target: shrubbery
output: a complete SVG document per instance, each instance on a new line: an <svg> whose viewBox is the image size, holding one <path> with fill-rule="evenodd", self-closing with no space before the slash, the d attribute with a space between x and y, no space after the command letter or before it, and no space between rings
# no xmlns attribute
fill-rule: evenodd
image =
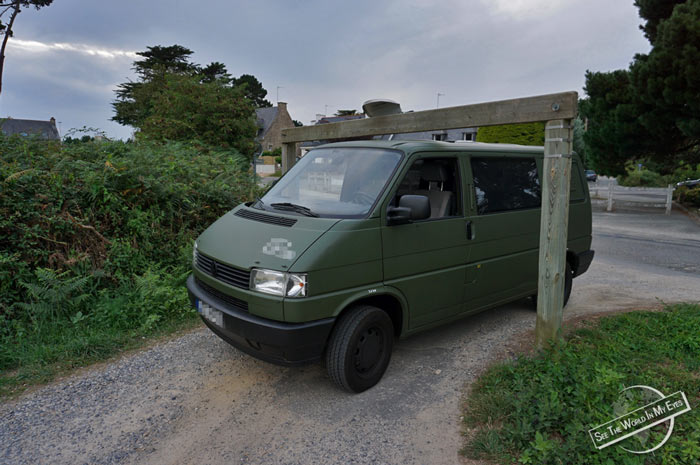
<svg viewBox="0 0 700 465"><path fill-rule="evenodd" d="M246 159L234 151L216 152L191 144L158 144L91 141L64 145L35 140L0 137L0 371L15 370L14 378L0 378L0 385L14 382L46 364L68 364L102 356L122 346L136 336L154 332L187 319L193 314L189 309L184 284L190 265L192 240L208 225L225 212L257 193Z"/></svg>

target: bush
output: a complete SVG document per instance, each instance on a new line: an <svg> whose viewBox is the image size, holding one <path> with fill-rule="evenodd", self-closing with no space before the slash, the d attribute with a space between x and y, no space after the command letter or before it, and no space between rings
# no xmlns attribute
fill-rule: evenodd
<svg viewBox="0 0 700 465"><path fill-rule="evenodd" d="M682 187L677 188L675 192L676 200L684 204L699 208L700 208L700 187L692 188L692 189L685 186L680 186Z"/></svg>
<svg viewBox="0 0 700 465"><path fill-rule="evenodd" d="M258 193L244 157L234 150L218 151L186 143L130 143L103 141L77 141L64 145L31 139L0 137L0 371L30 368L60 360L90 358L116 349L136 334L147 334L190 317L184 282L190 266L192 241L203 229L228 210Z"/></svg>
<svg viewBox="0 0 700 465"><path fill-rule="evenodd" d="M516 124L479 127L477 134L476 141L490 143L506 143L523 145L544 146L544 137L545 123L524 123L522 124Z"/></svg>

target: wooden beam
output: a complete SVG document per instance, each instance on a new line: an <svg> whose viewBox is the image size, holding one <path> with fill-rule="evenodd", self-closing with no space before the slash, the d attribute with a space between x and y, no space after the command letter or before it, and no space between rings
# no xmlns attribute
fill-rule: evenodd
<svg viewBox="0 0 700 465"><path fill-rule="evenodd" d="M296 159L296 149L297 143L293 142L291 143L282 143L282 153L281 158L282 164L282 168L281 170L282 174L286 173L295 163Z"/></svg>
<svg viewBox="0 0 700 465"><path fill-rule="evenodd" d="M558 340L561 336L565 275L570 188L572 143L573 137L573 121L568 119L547 122L545 128L545 146L544 150L541 221L540 234L536 334L536 344L538 348L543 348L549 340Z"/></svg>
<svg viewBox="0 0 700 465"><path fill-rule="evenodd" d="M405 133L519 123L547 121L555 119L569 120L575 118L577 109L577 92L564 92L555 94L452 107L347 121L286 129L282 131L282 142L294 142L341 139L379 135Z"/></svg>

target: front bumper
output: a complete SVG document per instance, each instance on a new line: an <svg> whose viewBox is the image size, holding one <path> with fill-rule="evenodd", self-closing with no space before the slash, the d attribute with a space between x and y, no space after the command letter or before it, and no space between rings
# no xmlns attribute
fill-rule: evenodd
<svg viewBox="0 0 700 465"><path fill-rule="evenodd" d="M594 250L587 250L587 251L577 254L577 264L575 272L574 277L578 277L579 276L587 271L594 257Z"/></svg>
<svg viewBox="0 0 700 465"><path fill-rule="evenodd" d="M226 302L202 289L191 274L186 283L191 304L197 309L196 301L201 300L223 313L223 326L219 326L202 317L205 324L222 339L240 350L265 361L282 365L297 365L315 361L322 356L329 335L336 318L330 318L304 323L285 323L254 316Z"/></svg>

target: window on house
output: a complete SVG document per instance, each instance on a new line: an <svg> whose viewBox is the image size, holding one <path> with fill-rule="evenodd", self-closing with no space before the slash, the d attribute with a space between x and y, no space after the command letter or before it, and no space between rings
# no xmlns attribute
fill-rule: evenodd
<svg viewBox="0 0 700 465"><path fill-rule="evenodd" d="M535 160L526 158L477 158L471 158L471 162L477 205L477 213L480 215L499 212L541 207L541 190Z"/></svg>
<svg viewBox="0 0 700 465"><path fill-rule="evenodd" d="M475 133L473 132L463 132L462 135L462 140L467 141L474 141L475 139Z"/></svg>
<svg viewBox="0 0 700 465"><path fill-rule="evenodd" d="M432 134L432 140L437 141L445 141L446 139L446 134L444 133L436 133Z"/></svg>

